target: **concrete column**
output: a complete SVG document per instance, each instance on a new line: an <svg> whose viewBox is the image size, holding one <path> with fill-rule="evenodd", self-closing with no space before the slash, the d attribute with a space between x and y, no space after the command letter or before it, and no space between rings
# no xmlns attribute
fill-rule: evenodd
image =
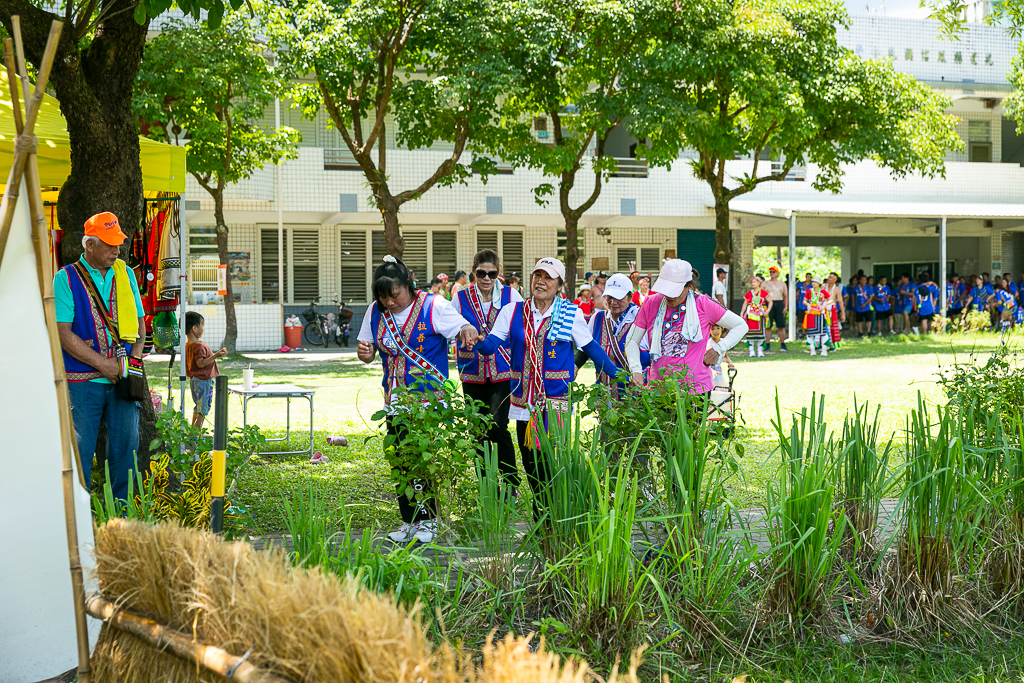
<svg viewBox="0 0 1024 683"><path fill-rule="evenodd" d="M988 262L983 264L983 270L990 271L993 280L996 274L1002 275L1004 271L1004 264L1002 263L1003 253L1003 232L997 229L991 229L990 252Z"/></svg>
<svg viewBox="0 0 1024 683"><path fill-rule="evenodd" d="M942 217L940 228L939 262L940 280L939 284L940 298L940 314L944 319L947 315L947 288L946 283L948 275L947 270L947 217Z"/></svg>
<svg viewBox="0 0 1024 683"><path fill-rule="evenodd" d="M789 223L789 273L788 294L789 312L788 321L788 340L792 341L796 339L796 259L795 255L796 243L796 215L791 213Z"/></svg>

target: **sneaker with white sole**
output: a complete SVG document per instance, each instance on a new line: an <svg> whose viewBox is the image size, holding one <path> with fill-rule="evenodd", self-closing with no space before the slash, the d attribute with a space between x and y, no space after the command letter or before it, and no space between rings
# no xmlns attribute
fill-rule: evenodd
<svg viewBox="0 0 1024 683"><path fill-rule="evenodd" d="M432 543L438 531L437 522L433 520L425 520L414 525L414 536L417 541L421 543Z"/></svg>
<svg viewBox="0 0 1024 683"><path fill-rule="evenodd" d="M408 543L413 539L417 531L415 523L405 523L396 530L388 534L388 538L393 542L398 543Z"/></svg>
<svg viewBox="0 0 1024 683"><path fill-rule="evenodd" d="M748 346L749 353L749 357L751 358L755 357L756 351L755 352L755 348L752 344Z"/></svg>
<svg viewBox="0 0 1024 683"><path fill-rule="evenodd" d="M823 345L821 348L820 354L823 358L828 356L828 352L827 348Z"/></svg>

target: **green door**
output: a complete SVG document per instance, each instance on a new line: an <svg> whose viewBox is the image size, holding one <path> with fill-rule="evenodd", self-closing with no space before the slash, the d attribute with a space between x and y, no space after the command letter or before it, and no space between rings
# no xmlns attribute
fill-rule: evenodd
<svg viewBox="0 0 1024 683"><path fill-rule="evenodd" d="M714 255L716 243L714 230L677 230L677 258L688 261L699 273L702 290L709 293L714 280L713 266L715 262Z"/></svg>

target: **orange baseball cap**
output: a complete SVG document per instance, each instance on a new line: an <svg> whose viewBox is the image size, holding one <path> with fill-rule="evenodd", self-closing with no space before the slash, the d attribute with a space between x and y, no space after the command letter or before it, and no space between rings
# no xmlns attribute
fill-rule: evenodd
<svg viewBox="0 0 1024 683"><path fill-rule="evenodd" d="M119 246L127 239L126 235L121 231L117 217L112 212L103 212L92 216L85 222L84 233L87 236L92 236L96 237L105 243L112 246Z"/></svg>

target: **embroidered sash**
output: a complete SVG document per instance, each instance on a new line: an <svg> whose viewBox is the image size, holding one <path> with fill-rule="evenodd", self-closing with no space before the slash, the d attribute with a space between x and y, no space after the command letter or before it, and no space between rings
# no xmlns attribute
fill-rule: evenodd
<svg viewBox="0 0 1024 683"><path fill-rule="evenodd" d="M543 347L552 318L548 317L542 322L540 328L535 330L533 315L530 301L525 301L523 305L523 313L524 335L526 350L524 361L522 381L525 385L524 398L525 407L533 406L534 410L542 408L546 399L544 384L544 361L545 355Z"/></svg>
<svg viewBox="0 0 1024 683"><path fill-rule="evenodd" d="M476 286L472 286L467 289L469 301L477 318L480 322L480 334L484 337L488 336L500 310L500 290L497 304L492 300L491 306L487 316L483 315L482 308ZM508 350L503 347L499 346L498 351L505 362L511 366L511 360ZM479 356L479 362L482 362L482 356Z"/></svg>
<svg viewBox="0 0 1024 683"><path fill-rule="evenodd" d="M423 307L427 294L420 292L403 329L399 328L392 314L386 309L381 309L381 319L384 325L379 337L379 341L390 357L392 372L392 381L397 383L399 376L404 378L405 374L403 364L400 360L400 354L408 362L414 365L440 384L444 384L444 377L436 367L426 358L410 346L409 341Z"/></svg>

